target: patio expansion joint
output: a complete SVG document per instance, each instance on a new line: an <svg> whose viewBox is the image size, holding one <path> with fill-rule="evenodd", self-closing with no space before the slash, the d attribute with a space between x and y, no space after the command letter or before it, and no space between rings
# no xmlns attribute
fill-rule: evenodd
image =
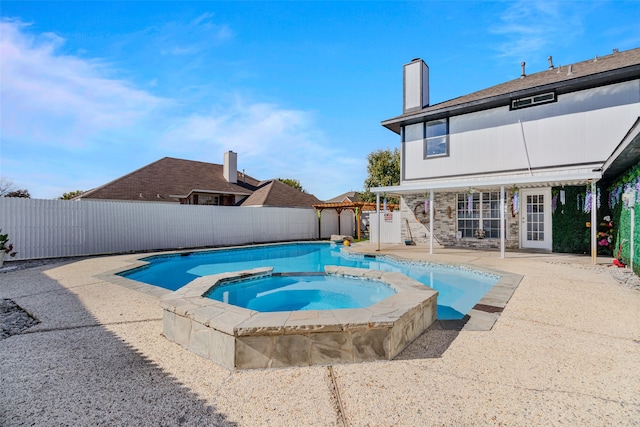
<svg viewBox="0 0 640 427"><path fill-rule="evenodd" d="M626 405L640 408L640 404L630 401L613 399L573 390L566 390L549 388L523 387L513 383L506 383L469 377L461 375L459 375L447 370L441 370L434 366L430 369L440 374L466 381L469 381L482 384L487 384L496 386L537 393L558 393L573 396L589 397L603 402L614 403L620 405Z"/></svg>
<svg viewBox="0 0 640 427"><path fill-rule="evenodd" d="M142 323L158 321L162 321L162 318L152 318L150 319L145 319L128 321L101 323L81 325L63 327L49 328L43 328L32 330L27 329L21 333L14 335L15 336L53 332L75 330L100 327L117 325Z"/></svg>
<svg viewBox="0 0 640 427"><path fill-rule="evenodd" d="M557 328L564 330L582 333L584 334L603 337L615 339L625 341L630 341L640 345L640 340L632 338L622 337L614 335L588 331L581 329L573 328L558 324L529 319L515 316L502 314L502 316L506 318L530 323L540 325Z"/></svg>
<svg viewBox="0 0 640 427"><path fill-rule="evenodd" d="M104 283L102 280L98 282L93 282L85 284L66 287L61 288L57 289L46 290L41 292L37 292L28 294L11 296L12 297L2 297L5 298L13 299L20 298L27 298L35 296L58 293L62 292L66 292L72 289L83 288L85 287L98 285Z"/></svg>
<svg viewBox="0 0 640 427"><path fill-rule="evenodd" d="M330 393L336 403L336 412L337 420L345 427L349 425L340 392L339 387L337 383L337 379L332 366L331 365L327 367L329 376L330 384Z"/></svg>

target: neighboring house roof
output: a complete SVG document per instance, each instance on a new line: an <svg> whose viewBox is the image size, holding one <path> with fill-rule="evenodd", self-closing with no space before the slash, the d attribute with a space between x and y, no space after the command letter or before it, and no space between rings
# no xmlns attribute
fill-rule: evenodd
<svg viewBox="0 0 640 427"><path fill-rule="evenodd" d="M259 206L282 207L300 207L309 208L315 204L320 203L319 199L312 195L298 190L277 180L271 180L260 183L257 190L250 196L241 203L241 206Z"/></svg>
<svg viewBox="0 0 640 427"><path fill-rule="evenodd" d="M254 178L238 173L238 180L236 184L228 182L223 176L223 165L167 157L156 161L95 189L90 190L82 194L78 199L101 199L174 202L178 201L177 195L185 196L195 191L226 194L249 195L254 192L260 182Z"/></svg>
<svg viewBox="0 0 640 427"><path fill-rule="evenodd" d="M350 191L352 192L347 192L326 201L328 203L349 202L356 202L360 201L360 193L355 191Z"/></svg>
<svg viewBox="0 0 640 427"><path fill-rule="evenodd" d="M553 90L558 94L571 92L638 78L640 74L640 47L626 51L616 52L609 55L595 58L569 65L561 65L547 70L522 77L476 92L417 110L383 121L382 125L399 134L401 125L411 123L413 118L417 123L423 117L428 116L434 119L497 107L510 104L511 99Z"/></svg>

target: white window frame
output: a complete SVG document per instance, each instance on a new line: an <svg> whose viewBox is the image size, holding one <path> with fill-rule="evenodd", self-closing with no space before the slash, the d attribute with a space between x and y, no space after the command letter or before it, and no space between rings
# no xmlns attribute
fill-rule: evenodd
<svg viewBox="0 0 640 427"><path fill-rule="evenodd" d="M447 117L443 119L433 120L424 123L424 159L428 159L441 157L445 157L449 155L449 122ZM445 133L429 136L427 130L430 124L435 124L438 123L444 123ZM440 139L445 146L444 152L439 152L435 154L429 154L429 142L439 141Z"/></svg>
<svg viewBox="0 0 640 427"><path fill-rule="evenodd" d="M475 231L481 230L485 232L484 238L491 239L500 239L500 192L491 191L489 192L481 192L473 193L472 212L468 213L468 193L458 193L456 197L456 231L462 232L462 238L476 238ZM460 227L460 221L465 222L472 222L470 227ZM497 222L498 227L485 227L486 223ZM470 234L465 235L465 230L470 230ZM491 216L492 210L496 216ZM496 206L492 207L493 202Z"/></svg>

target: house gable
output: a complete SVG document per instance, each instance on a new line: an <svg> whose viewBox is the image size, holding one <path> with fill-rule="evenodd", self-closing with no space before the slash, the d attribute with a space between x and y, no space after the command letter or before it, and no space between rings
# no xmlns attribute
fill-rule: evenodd
<svg viewBox="0 0 640 427"><path fill-rule="evenodd" d="M241 203L242 206L257 206L280 207L295 207L310 208L321 201L314 196L298 190L277 180L270 180L260 184L258 189L254 193Z"/></svg>

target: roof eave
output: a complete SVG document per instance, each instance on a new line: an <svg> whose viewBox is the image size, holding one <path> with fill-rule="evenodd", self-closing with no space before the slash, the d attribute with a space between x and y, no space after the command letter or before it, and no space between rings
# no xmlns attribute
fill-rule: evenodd
<svg viewBox="0 0 640 427"><path fill-rule="evenodd" d="M640 78L640 64L630 66L567 80L535 86L490 97L438 109L437 104L420 111L395 117L381 122L383 126L399 135L403 125L421 121L427 117L434 120L442 118L460 115L509 105L512 99L531 95L552 90L559 94L563 94L626 81Z"/></svg>
<svg viewBox="0 0 640 427"><path fill-rule="evenodd" d="M243 192L223 190L212 190L196 189L192 189L188 194L184 195L168 195L168 197L177 198L188 198L191 194L196 193L216 194L231 195L235 195L248 196L253 193L247 192Z"/></svg>

